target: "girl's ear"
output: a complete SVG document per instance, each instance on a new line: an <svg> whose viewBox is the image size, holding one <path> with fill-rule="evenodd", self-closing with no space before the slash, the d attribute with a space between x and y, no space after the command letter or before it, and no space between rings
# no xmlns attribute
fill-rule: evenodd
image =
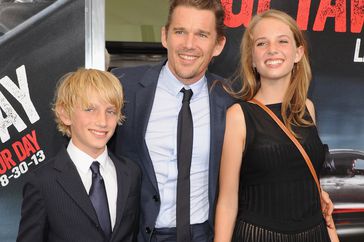
<svg viewBox="0 0 364 242"><path fill-rule="evenodd" d="M296 53L295 61L293 62L297 63L302 59L304 52L304 48L303 46L299 46L298 48L297 46Z"/></svg>

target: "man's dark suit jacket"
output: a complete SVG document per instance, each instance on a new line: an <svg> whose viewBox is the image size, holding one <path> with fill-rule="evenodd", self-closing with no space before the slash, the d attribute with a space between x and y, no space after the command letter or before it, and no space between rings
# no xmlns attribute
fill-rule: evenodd
<svg viewBox="0 0 364 242"><path fill-rule="evenodd" d="M142 170L141 215L138 241L148 241L153 231L160 207L159 192L155 173L145 140L145 134L153 103L159 75L164 62L154 66L145 66L122 69L111 70L120 80L124 88L125 100L125 105L124 112L126 116L126 120L117 130L110 145L111 149L117 154L128 157L133 160L138 162ZM214 85L213 89L211 87L216 80L222 80L222 78L212 74L206 73L207 80L209 88L210 118L210 150L209 173L209 202L210 206L209 217L209 223L213 232L213 223L218 183L219 167L225 127L226 108L231 105L233 101L231 97L226 93L220 85Z"/></svg>
<svg viewBox="0 0 364 242"><path fill-rule="evenodd" d="M64 147L54 158L50 160L42 167L31 173L31 177L24 187L23 194L22 214L17 241L22 242L104 242L104 234L99 224L96 213L86 191L76 168ZM114 155L109 154L116 168L118 190L117 201L117 212L115 225L112 234L111 241L121 241L125 242L130 241L136 241L136 236L138 231L141 175L140 169L137 164L125 158L117 159Z"/></svg>

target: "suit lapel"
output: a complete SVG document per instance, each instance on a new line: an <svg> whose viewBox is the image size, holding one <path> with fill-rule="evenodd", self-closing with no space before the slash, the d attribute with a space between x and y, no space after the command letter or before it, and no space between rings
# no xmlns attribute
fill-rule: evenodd
<svg viewBox="0 0 364 242"><path fill-rule="evenodd" d="M229 104L227 95L221 87L219 83L211 87L215 80L211 74L207 72L206 75L209 91L210 117L210 148L209 171L209 196L210 206L215 205L217 183L218 179L221 155L225 126L225 116L226 108ZM210 217L213 216L212 211L214 211L214 208L210 208Z"/></svg>
<svg viewBox="0 0 364 242"><path fill-rule="evenodd" d="M145 140L145 135L147 127L153 104L160 71L163 65L159 65L151 68L146 72L144 76L139 82L139 87L135 95L135 111L133 121L137 122L135 127L136 133L136 140L141 143L136 144L141 147L142 151L139 155L141 161L141 165L144 169L144 174L146 174L152 183L156 190L158 190L157 182L153 165Z"/></svg>
<svg viewBox="0 0 364 242"><path fill-rule="evenodd" d="M117 158L111 154L109 153L110 156L115 166L116 171L117 175L117 185L118 189L117 200L116 215L116 219L114 228L119 228L120 224L125 208L128 196L129 196L129 192L131 183L130 178L131 178L128 172L128 170L124 163L124 161L117 160Z"/></svg>
<svg viewBox="0 0 364 242"><path fill-rule="evenodd" d="M98 224L98 220L92 204L85 189L81 179L78 173L76 168L70 158L65 149L62 149L62 151L58 153L56 160L55 159L54 169L58 170L59 172L56 179L58 183L62 186L64 190L74 201L87 216L96 224Z"/></svg>

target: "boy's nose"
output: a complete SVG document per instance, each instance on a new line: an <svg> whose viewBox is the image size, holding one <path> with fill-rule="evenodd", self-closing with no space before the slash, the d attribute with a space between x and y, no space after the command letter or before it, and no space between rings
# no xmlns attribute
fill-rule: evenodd
<svg viewBox="0 0 364 242"><path fill-rule="evenodd" d="M104 113L99 113L97 117L96 124L103 127L106 126L107 121L106 116L106 114Z"/></svg>

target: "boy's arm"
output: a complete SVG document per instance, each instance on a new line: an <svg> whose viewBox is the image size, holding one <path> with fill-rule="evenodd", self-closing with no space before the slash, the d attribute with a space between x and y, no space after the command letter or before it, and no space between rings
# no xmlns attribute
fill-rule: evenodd
<svg viewBox="0 0 364 242"><path fill-rule="evenodd" d="M24 185L23 192L23 199L21 211L21 217L18 234L17 242L41 242L46 241L46 234L47 229L46 216L46 210L44 200L42 197L41 193L37 187L34 182L28 182Z"/></svg>

